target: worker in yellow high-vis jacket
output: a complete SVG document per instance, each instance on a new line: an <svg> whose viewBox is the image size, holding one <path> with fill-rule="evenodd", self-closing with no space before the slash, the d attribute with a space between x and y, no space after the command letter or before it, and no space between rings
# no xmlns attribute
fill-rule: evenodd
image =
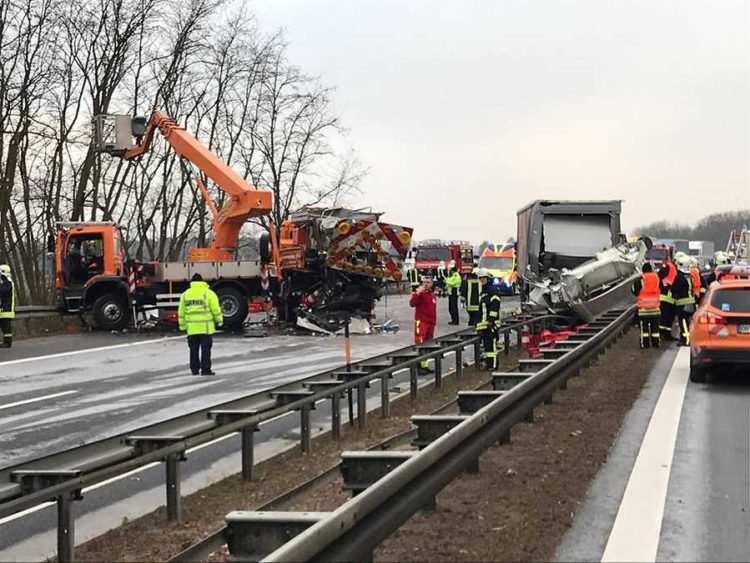
<svg viewBox="0 0 750 563"><path fill-rule="evenodd" d="M218 297L203 280L202 275L195 273L191 279L190 288L181 295L178 311L179 330L187 331L190 354L190 368L193 375L215 375L211 368L211 348L216 327L222 325L223 317Z"/></svg>
<svg viewBox="0 0 750 563"><path fill-rule="evenodd" d="M15 286L11 274L11 267L5 263L0 266L0 332L3 338L0 344L0 348L10 348L13 340L12 326L15 315L15 307L16 301Z"/></svg>

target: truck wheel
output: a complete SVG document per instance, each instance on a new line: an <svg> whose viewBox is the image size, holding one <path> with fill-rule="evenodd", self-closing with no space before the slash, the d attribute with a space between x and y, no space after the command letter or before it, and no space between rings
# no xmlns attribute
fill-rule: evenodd
<svg viewBox="0 0 750 563"><path fill-rule="evenodd" d="M217 290L217 294L222 311L223 319L223 327L231 329L241 326L248 314L248 298L235 288L228 287Z"/></svg>
<svg viewBox="0 0 750 563"><path fill-rule="evenodd" d="M126 327L128 323L130 312L128 308L127 302L122 296L111 293L107 293L97 298L93 305L93 315L96 327L108 330L120 330Z"/></svg>

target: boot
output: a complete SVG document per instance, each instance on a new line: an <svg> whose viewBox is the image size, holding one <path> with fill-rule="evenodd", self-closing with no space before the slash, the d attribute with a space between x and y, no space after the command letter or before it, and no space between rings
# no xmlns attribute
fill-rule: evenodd
<svg viewBox="0 0 750 563"><path fill-rule="evenodd" d="M5 348L11 348L13 339L12 336L6 336L8 335L4 336L3 341L0 347Z"/></svg>

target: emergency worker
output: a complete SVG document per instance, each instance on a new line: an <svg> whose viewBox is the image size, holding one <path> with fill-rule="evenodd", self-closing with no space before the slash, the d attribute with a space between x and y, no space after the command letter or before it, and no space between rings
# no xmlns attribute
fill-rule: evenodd
<svg viewBox="0 0 750 563"><path fill-rule="evenodd" d="M498 327L500 322L501 300L500 296L494 289L490 281L490 273L485 269L480 269L477 274L481 284L482 290L480 298L480 310L479 319L476 325L477 331L481 338L483 353L482 352L483 365L482 367L487 370L494 370L497 366L497 349Z"/></svg>
<svg viewBox="0 0 750 563"><path fill-rule="evenodd" d="M659 327L660 313L660 282L658 274L654 272L650 263L646 262L642 267L642 277L633 283L632 291L637 298L638 322L640 333L640 349L651 347L660 348L660 331Z"/></svg>
<svg viewBox="0 0 750 563"><path fill-rule="evenodd" d="M703 285L699 265L698 259L694 257L690 257L690 277L691 275L693 293L696 304L700 304L704 294L706 293L706 289Z"/></svg>
<svg viewBox="0 0 750 563"><path fill-rule="evenodd" d="M407 272L407 276L409 285L412 292L418 288L420 284L420 274L415 265L412 265Z"/></svg>
<svg viewBox="0 0 750 563"><path fill-rule="evenodd" d="M721 266L729 266L730 262L729 255L723 251L717 251L715 254L715 269L707 278L706 283L706 287L709 287L711 283L724 279L734 279L735 275L728 274L721 272Z"/></svg>
<svg viewBox="0 0 750 563"><path fill-rule="evenodd" d="M670 254L657 274L660 280L660 330L662 337L666 340L675 340L672 336L672 327L675 317L675 308L674 299L672 295L672 285L677 275L677 268Z"/></svg>
<svg viewBox="0 0 750 563"><path fill-rule="evenodd" d="M463 281L461 288L461 296L465 309L469 316L469 326L476 326L479 315L480 297L482 289L480 281L477 276L478 268L475 267L466 277Z"/></svg>
<svg viewBox="0 0 750 563"><path fill-rule="evenodd" d="M2 264L0 267L0 332L3 336L3 340L0 346L0 348L11 348L13 337L12 325L15 318L15 304L16 300L15 287L12 277L10 265Z"/></svg>
<svg viewBox="0 0 750 563"><path fill-rule="evenodd" d="M434 338L434 329L437 317L437 299L432 289L433 285L432 277L425 274L422 278L422 284L412 293L409 305L415 309L414 340L414 344L421 344ZM423 360L419 365L417 369L419 375L425 375L433 372L429 365L427 360Z"/></svg>
<svg viewBox="0 0 750 563"><path fill-rule="evenodd" d="M689 325L691 317L695 310L695 299L692 284L692 278L690 274L690 260L688 256L682 255L677 259L676 263L678 271L676 276L672 285L672 296L674 300L676 317L677 317L679 328L679 345L686 346L690 345L689 336Z"/></svg>
<svg viewBox="0 0 750 563"><path fill-rule="evenodd" d="M444 261L441 260L437 268L436 273L436 278L434 281L437 291L440 296L443 296L445 291L446 266Z"/></svg>
<svg viewBox="0 0 750 563"><path fill-rule="evenodd" d="M190 368L193 375L215 375L211 368L211 348L216 327L223 324L223 317L218 297L209 287L200 274L196 273L191 278L190 288L181 295L178 310L179 330L187 331L190 354Z"/></svg>
<svg viewBox="0 0 750 563"><path fill-rule="evenodd" d="M451 266L449 275L445 278L445 283L448 294L448 307L451 320L448 324L452 325L459 325L459 317L458 304L460 288L462 283L461 275L458 272L454 262L451 262L452 266Z"/></svg>

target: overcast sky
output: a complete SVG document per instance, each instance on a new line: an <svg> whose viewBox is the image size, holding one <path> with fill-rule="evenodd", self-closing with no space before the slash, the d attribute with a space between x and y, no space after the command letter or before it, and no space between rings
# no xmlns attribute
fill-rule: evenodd
<svg viewBox="0 0 750 563"><path fill-rule="evenodd" d="M251 5L263 30L285 29L291 60L335 90L336 109L349 131L347 139L370 169L361 202L387 213L386 219L415 227L415 238L503 239L515 234L515 211L533 199L624 199L623 224L627 230L660 218L690 222L710 212L750 207L750 16L747 0L400 0L253 0Z"/></svg>

